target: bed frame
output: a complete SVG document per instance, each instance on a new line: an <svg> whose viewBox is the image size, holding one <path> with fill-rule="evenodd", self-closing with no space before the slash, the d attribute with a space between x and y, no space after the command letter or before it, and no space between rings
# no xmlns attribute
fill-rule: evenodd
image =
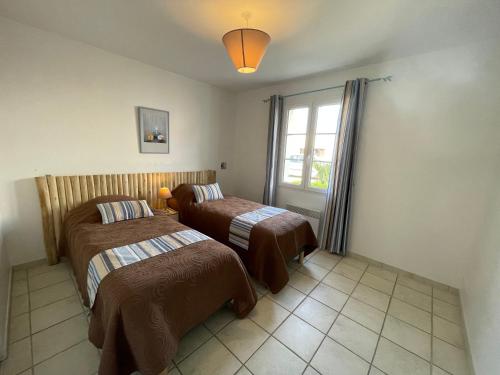
<svg viewBox="0 0 500 375"><path fill-rule="evenodd" d="M128 195L138 199L145 199L152 208L160 208L164 203L158 197L159 188L165 186L172 189L182 183L210 184L216 182L216 172L212 169L203 171L120 174L70 176L56 176L48 175L35 178L40 200L45 250L49 265L59 263L59 245L62 224L65 217L70 210L93 198L105 195Z"/></svg>

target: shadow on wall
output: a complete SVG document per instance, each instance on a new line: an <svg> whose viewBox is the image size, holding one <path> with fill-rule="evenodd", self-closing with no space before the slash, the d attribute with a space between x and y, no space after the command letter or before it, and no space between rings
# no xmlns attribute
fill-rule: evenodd
<svg viewBox="0 0 500 375"><path fill-rule="evenodd" d="M11 202L12 212L4 217L4 244L12 265L18 264L40 259L45 258L45 253L43 241L43 236L40 205L34 178L28 178L14 181L11 187L14 193L14 202Z"/></svg>

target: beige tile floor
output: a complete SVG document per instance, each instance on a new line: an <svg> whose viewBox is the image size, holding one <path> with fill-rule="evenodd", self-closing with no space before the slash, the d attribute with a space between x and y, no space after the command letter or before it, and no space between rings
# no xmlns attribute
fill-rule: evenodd
<svg viewBox="0 0 500 375"><path fill-rule="evenodd" d="M301 266L294 262L289 264L290 282L280 293L273 295L264 288L256 284L259 300L257 305L247 318L238 320L228 308L222 308L206 321L193 329L182 339L178 352L170 368L170 374L271 374L275 375L314 374L354 375L407 374L462 375L469 374L458 294L450 288L439 286L352 258L341 258L323 251L317 251ZM15 271L13 283L8 359L0 364L0 375L52 374L91 375L96 373L99 361L99 352L87 340L87 310L81 305L68 264L62 263L55 266L38 265Z"/></svg>

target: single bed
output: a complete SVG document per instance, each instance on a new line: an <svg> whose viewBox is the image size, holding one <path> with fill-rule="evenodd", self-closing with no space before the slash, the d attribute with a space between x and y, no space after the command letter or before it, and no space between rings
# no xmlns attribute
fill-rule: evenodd
<svg viewBox="0 0 500 375"><path fill-rule="evenodd" d="M179 218L181 222L197 230L234 249L243 261L249 273L260 282L267 286L274 293L279 292L287 283L289 279L287 268L287 262L303 253L307 255L317 247L317 240L309 222L301 215L287 211L259 222L252 227L248 243L248 250L236 245L229 240L231 222L237 216L267 207L261 204L232 196L224 196L224 199L205 201L201 203L196 203L192 184L181 184L172 191L179 211Z"/></svg>
<svg viewBox="0 0 500 375"><path fill-rule="evenodd" d="M238 317L243 317L250 312L256 303L255 291L240 259L232 249L211 239L199 242L119 268L111 272L100 282L92 309L89 332L89 338L102 352L99 374L128 374L137 369L144 375L157 375L166 368L176 352L179 340L188 330L205 320L226 302L231 300L231 306ZM127 196L102 196L86 202L70 211L64 219L59 244L60 255L66 255L71 262L79 289L85 304L90 304L87 289L87 271L92 257L105 250L189 229L157 210L153 210L155 216L103 225L96 203L133 199Z"/></svg>

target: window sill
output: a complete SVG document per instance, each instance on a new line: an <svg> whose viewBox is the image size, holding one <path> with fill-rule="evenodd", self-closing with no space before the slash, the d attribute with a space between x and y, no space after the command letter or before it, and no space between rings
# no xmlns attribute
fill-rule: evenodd
<svg viewBox="0 0 500 375"><path fill-rule="evenodd" d="M319 195L326 195L327 190L322 191L322 190L313 189L300 187L289 184L280 183L279 185L278 183L278 188L282 188L291 190L314 194Z"/></svg>

